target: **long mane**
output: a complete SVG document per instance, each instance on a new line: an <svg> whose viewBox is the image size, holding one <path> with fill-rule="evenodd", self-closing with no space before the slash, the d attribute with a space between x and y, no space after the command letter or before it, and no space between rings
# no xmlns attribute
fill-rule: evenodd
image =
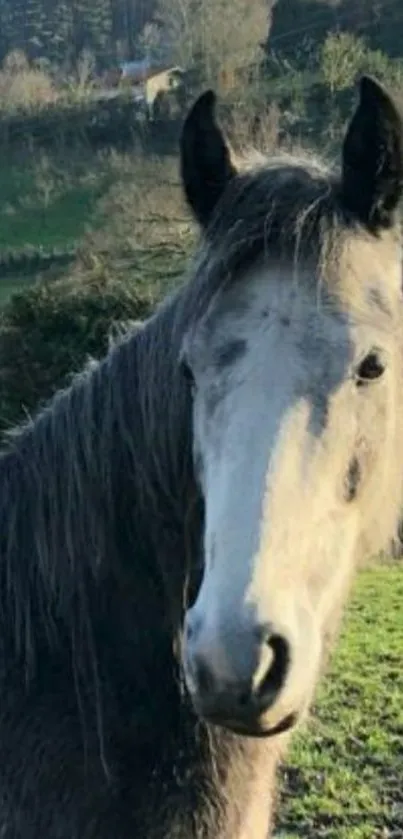
<svg viewBox="0 0 403 839"><path fill-rule="evenodd" d="M92 658L92 615L95 592L99 602L104 581L122 573L126 563L134 573L145 557L154 586L163 585L168 603L177 602L183 582L185 523L194 494L191 458L190 403L186 385L177 371L176 353L179 339L176 296L158 311L142 329L125 335L101 362L93 362L29 422L12 432L0 457L0 531L1 633L11 640L27 679L36 671L41 644L55 645L64 637ZM174 565L166 566L169 552L176 551L177 574Z"/></svg>

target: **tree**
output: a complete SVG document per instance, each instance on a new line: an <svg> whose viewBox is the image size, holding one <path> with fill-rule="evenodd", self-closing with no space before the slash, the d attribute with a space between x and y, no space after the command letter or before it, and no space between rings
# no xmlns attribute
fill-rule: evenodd
<svg viewBox="0 0 403 839"><path fill-rule="evenodd" d="M267 0L209 0L159 0L156 14L170 48L172 60L186 69L199 67L204 81L217 84L222 72L230 73L236 69L249 66L259 60L261 42L267 32L269 13Z"/></svg>
<svg viewBox="0 0 403 839"><path fill-rule="evenodd" d="M89 50L96 56L98 67L103 66L116 59L120 53L126 58L135 58L135 43L140 33L152 18L154 11L154 0L81 0L0 0L0 62L11 50L22 49L30 59L45 57L58 64L71 65L84 50Z"/></svg>
<svg viewBox="0 0 403 839"><path fill-rule="evenodd" d="M164 55L161 28L155 23L147 23L141 33L137 40L137 48L141 54L141 58L153 61L159 61Z"/></svg>
<svg viewBox="0 0 403 839"><path fill-rule="evenodd" d="M337 91L351 87L362 67L366 52L366 46L364 40L348 33L331 33L326 39L322 47L321 62L321 66L325 82L333 95Z"/></svg>

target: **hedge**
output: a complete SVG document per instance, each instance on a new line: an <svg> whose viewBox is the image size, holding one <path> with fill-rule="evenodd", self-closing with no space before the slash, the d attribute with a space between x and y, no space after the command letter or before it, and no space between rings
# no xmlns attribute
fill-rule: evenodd
<svg viewBox="0 0 403 839"><path fill-rule="evenodd" d="M36 283L20 293L15 293L0 313L0 435L9 427L24 419L57 390L68 382L73 372L79 370L90 357L101 357L107 350L113 324L142 319L149 315L157 301L157 291L150 286L121 279L94 277L83 279L73 278Z"/></svg>

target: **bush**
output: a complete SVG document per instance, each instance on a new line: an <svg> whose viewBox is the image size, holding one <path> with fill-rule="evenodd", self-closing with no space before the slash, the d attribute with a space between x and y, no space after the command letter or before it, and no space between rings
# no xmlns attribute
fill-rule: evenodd
<svg viewBox="0 0 403 839"><path fill-rule="evenodd" d="M67 280L39 283L12 297L0 315L0 435L9 427L24 419L41 403L49 398L58 389L68 383L72 373L81 369L90 356L99 358L106 352L114 327L121 323L144 319L152 310L157 301L157 294L151 285L135 285L128 280L117 280L95 274L83 278L78 275Z"/></svg>
<svg viewBox="0 0 403 839"><path fill-rule="evenodd" d="M84 236L85 245L93 252L106 251L121 254L129 252L136 253L143 247L150 256L153 248L161 249L164 245L184 250L191 248L197 229L184 202L178 171L177 159L150 157L143 155L129 155L112 153L107 157L109 188L101 197L98 203L93 229ZM168 259L167 267L172 266L172 260Z"/></svg>
<svg viewBox="0 0 403 839"><path fill-rule="evenodd" d="M336 92L352 87L363 66L366 53L366 46L364 40L346 32L330 33L323 43L321 54L321 67L325 83L329 88L332 94Z"/></svg>
<svg viewBox="0 0 403 839"><path fill-rule="evenodd" d="M401 58L391 58L380 50L374 50L369 47L365 39L347 32L329 33L323 44L320 53L320 63L322 75L325 83L333 94L353 87L359 75L364 72L373 74L390 87L400 89L403 81L403 62Z"/></svg>
<svg viewBox="0 0 403 839"><path fill-rule="evenodd" d="M31 65L23 53L17 50L7 56L0 71L0 108L4 111L11 111L20 109L27 110L33 110L47 105L56 101L57 95L51 76L40 66Z"/></svg>

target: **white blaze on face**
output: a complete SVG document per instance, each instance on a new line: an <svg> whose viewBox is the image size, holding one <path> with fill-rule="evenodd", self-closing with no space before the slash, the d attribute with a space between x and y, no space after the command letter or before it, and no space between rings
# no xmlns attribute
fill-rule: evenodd
<svg viewBox="0 0 403 839"><path fill-rule="evenodd" d="M326 348L326 359L311 352L316 343L307 332L307 324L318 322L317 301L301 291L294 295L291 282L270 280L270 299L277 301L265 319L262 315L267 295L267 278L257 275L249 309L237 323L226 323L229 338L235 334L245 340L245 352L223 372L208 364L196 371L197 387L194 409L195 446L202 462L201 482L206 504L205 535L205 575L193 612L200 625L198 649L222 684L241 681L251 647L247 641L254 626L269 625L273 633L288 639L292 663L280 703L285 714L304 703L303 694L313 689L321 656L322 624L341 594L357 536L357 514L343 501L343 482L357 433L356 414L351 410L345 380L350 362L346 326L329 315L322 315L318 347Z"/></svg>

